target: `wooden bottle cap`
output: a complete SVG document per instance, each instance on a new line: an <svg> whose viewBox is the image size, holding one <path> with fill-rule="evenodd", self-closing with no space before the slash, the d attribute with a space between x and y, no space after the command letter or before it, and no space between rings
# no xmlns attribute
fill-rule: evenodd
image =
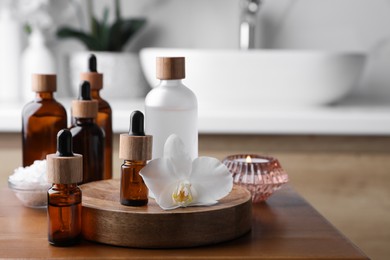
<svg viewBox="0 0 390 260"><path fill-rule="evenodd" d="M103 88L103 74L95 72L86 72L80 74L80 77L82 81L86 81L90 82L91 89L94 90L99 90Z"/></svg>
<svg viewBox="0 0 390 260"><path fill-rule="evenodd" d="M152 144L153 138L151 135L139 136L132 136L126 133L120 135L119 150L119 158L124 160L143 161L150 160L152 157Z"/></svg>
<svg viewBox="0 0 390 260"><path fill-rule="evenodd" d="M98 101L96 100L73 100L72 103L72 113L73 117L78 118L96 118L98 113Z"/></svg>
<svg viewBox="0 0 390 260"><path fill-rule="evenodd" d="M59 156L56 154L50 154L46 156L47 162L47 167L48 181L49 183L64 184L81 183L83 179L83 159L82 155L78 154L74 154L74 156L66 157Z"/></svg>
<svg viewBox="0 0 390 260"><path fill-rule="evenodd" d="M33 74L32 77L32 90L35 92L55 92L57 88L56 81L56 75L54 74Z"/></svg>
<svg viewBox="0 0 390 260"><path fill-rule="evenodd" d="M165 80L184 79L185 77L185 58L183 57L157 57L156 62L156 76L158 79Z"/></svg>

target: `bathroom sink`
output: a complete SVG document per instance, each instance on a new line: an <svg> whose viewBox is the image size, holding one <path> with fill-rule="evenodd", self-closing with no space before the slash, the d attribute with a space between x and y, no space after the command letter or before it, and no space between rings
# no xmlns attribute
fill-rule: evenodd
<svg viewBox="0 0 390 260"><path fill-rule="evenodd" d="M250 50L246 51L234 50L188 49L145 48L140 51L141 65L146 78L151 87L155 87L158 83L155 64L157 56L186 56L186 79L183 80L184 84L194 91L198 98L198 104L204 108L212 108L221 109L239 107L252 108L266 106L314 106L330 104L339 100L346 96L356 85L365 63L365 54L356 52L338 52L291 50Z"/></svg>

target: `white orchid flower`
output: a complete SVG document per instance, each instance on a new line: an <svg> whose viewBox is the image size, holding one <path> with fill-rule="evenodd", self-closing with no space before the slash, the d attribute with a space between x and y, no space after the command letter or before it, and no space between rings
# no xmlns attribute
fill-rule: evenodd
<svg viewBox="0 0 390 260"><path fill-rule="evenodd" d="M159 158L151 161L140 171L146 185L154 196L157 203L163 210L169 210L181 207L208 205L212 205L218 202L222 198L229 194L233 186L233 178L227 167L218 160L210 157L199 157L192 161L189 155L185 152L185 148L181 139L176 135L170 135L167 140L164 147L164 153L163 158Z"/></svg>

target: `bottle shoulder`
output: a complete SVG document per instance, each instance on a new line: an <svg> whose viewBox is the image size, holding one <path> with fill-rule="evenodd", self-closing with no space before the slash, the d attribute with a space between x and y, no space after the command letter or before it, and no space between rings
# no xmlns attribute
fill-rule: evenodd
<svg viewBox="0 0 390 260"><path fill-rule="evenodd" d="M22 115L25 116L37 115L41 114L48 115L55 115L62 116L66 117L66 111L63 105L55 100L53 99L45 100L47 99L43 99L38 101L34 100L30 102L29 102L23 107L22 111Z"/></svg>
<svg viewBox="0 0 390 260"><path fill-rule="evenodd" d="M103 111L112 113L112 110L110 105L107 101L100 97L97 99L96 100L98 101L98 105L99 111L103 110Z"/></svg>
<svg viewBox="0 0 390 260"><path fill-rule="evenodd" d="M27 103L26 103L24 107L27 107L32 106L38 104L40 104L44 106L52 106L59 107L65 110L64 106L59 102L56 99L52 98L44 98L42 99L35 99Z"/></svg>
<svg viewBox="0 0 390 260"><path fill-rule="evenodd" d="M193 91L184 85L174 87L170 87L161 85L150 91L147 95L145 99L145 103L146 107L167 107L178 108L176 107L185 108L197 108L197 100L196 96Z"/></svg>
<svg viewBox="0 0 390 260"><path fill-rule="evenodd" d="M64 106L59 102L57 100L53 99L51 103L50 101L50 106L53 106L54 109L54 107L56 108L60 111L66 114L66 110Z"/></svg>
<svg viewBox="0 0 390 260"><path fill-rule="evenodd" d="M69 129L72 134L73 137L76 138L79 136L85 136L83 135L92 136L98 136L103 138L104 136L104 132L101 127L100 127L95 123L86 123L84 124L73 124Z"/></svg>
<svg viewBox="0 0 390 260"><path fill-rule="evenodd" d="M71 204L76 204L81 202L82 198L82 192L81 188L78 187L80 186L66 187L60 187L65 185L59 185L55 184L48 190L49 204L65 205L64 206Z"/></svg>
<svg viewBox="0 0 390 260"><path fill-rule="evenodd" d="M27 103L23 106L22 113L24 116L28 111L32 112L30 111L35 111L39 109L41 106L42 108L42 104L38 102L31 101Z"/></svg>

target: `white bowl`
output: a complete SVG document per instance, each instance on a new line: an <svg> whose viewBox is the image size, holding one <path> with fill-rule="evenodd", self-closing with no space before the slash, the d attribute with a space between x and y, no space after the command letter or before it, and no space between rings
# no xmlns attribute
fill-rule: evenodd
<svg viewBox="0 0 390 260"><path fill-rule="evenodd" d="M156 56L186 56L186 79L182 82L194 91L198 98L199 106L206 108L214 108L223 109L234 106L248 107L253 108L257 106L282 106L286 105L303 106L312 106L328 104L339 100L346 96L354 87L364 66L366 56L362 53L352 52L336 52L289 50L251 50L247 51L233 50L187 49L145 48L140 51L141 65L146 78L151 87L157 86L158 81L155 77L156 73Z"/></svg>
<svg viewBox="0 0 390 260"><path fill-rule="evenodd" d="M24 206L32 208L43 208L47 207L47 193L48 189L52 186L50 184L24 185L20 185L13 183L12 184L9 180L8 184L9 188L14 192L17 198L21 201Z"/></svg>

